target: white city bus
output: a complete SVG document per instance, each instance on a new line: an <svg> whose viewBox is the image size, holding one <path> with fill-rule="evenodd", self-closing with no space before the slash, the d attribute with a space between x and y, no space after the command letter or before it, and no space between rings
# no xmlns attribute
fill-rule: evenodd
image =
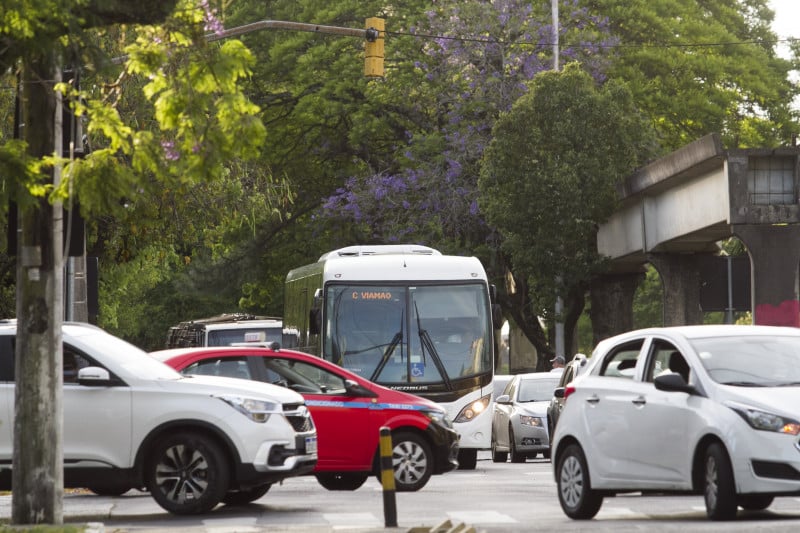
<svg viewBox="0 0 800 533"><path fill-rule="evenodd" d="M499 309L492 301L494 291L479 260L473 257L447 256L429 247L410 245L349 246L324 254L317 262L290 271L286 278L284 326L298 333L299 349L325 358L377 383L431 399L446 408L460 436L459 464L461 469L475 469L477 450L490 448L492 415L489 411L495 362L494 328Z"/></svg>

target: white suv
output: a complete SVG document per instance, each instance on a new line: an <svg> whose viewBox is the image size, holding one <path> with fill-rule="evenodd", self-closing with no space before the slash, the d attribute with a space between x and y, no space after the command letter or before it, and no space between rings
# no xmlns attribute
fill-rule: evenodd
<svg viewBox="0 0 800 533"><path fill-rule="evenodd" d="M276 481L311 472L317 463L317 438L315 426L300 394L285 388L252 381L204 376L185 377L138 348L90 324L67 323L63 327L64 376L63 403L64 487L86 487L99 494L121 494L132 488L146 488L161 507L175 514L204 513L221 503L243 504L262 497ZM0 427L14 428L14 353L16 321L0 321ZM0 490L11 490L13 432L3 430L0 434Z"/></svg>

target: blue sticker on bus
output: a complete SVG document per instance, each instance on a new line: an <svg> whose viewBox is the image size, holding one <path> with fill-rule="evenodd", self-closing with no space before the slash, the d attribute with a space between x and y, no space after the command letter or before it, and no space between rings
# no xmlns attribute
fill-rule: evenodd
<svg viewBox="0 0 800 533"><path fill-rule="evenodd" d="M424 364L419 362L411 362L411 374L412 378L418 378L424 376Z"/></svg>

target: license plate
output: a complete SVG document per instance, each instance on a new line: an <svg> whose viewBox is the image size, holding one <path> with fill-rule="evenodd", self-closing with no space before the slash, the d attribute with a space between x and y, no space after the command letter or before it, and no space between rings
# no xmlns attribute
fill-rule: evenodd
<svg viewBox="0 0 800 533"><path fill-rule="evenodd" d="M307 436L309 437L305 437L305 449L307 454L317 453L317 437Z"/></svg>

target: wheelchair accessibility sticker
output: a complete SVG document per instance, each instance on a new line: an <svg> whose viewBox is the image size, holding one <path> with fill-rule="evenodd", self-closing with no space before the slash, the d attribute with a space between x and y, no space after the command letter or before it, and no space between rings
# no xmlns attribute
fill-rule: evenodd
<svg viewBox="0 0 800 533"><path fill-rule="evenodd" d="M415 378L424 377L424 364L420 362L411 362L411 376Z"/></svg>

